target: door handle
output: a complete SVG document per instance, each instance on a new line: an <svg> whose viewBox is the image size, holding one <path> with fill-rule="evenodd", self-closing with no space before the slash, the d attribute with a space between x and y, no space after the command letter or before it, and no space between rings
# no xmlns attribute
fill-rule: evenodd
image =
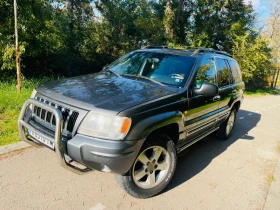
<svg viewBox="0 0 280 210"><path fill-rule="evenodd" d="M221 96L219 95L213 97L213 101L216 101L220 100Z"/></svg>
<svg viewBox="0 0 280 210"><path fill-rule="evenodd" d="M232 90L233 95L234 94L237 93L237 90L233 89L235 90Z"/></svg>

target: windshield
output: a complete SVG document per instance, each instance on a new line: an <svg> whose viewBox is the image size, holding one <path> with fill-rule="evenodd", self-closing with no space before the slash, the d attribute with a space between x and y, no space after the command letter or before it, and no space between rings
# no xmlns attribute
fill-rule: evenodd
<svg viewBox="0 0 280 210"><path fill-rule="evenodd" d="M196 58L192 57L182 56L184 55L165 54L156 52L132 52L120 58L114 62L110 66L106 67L112 71L113 71L122 76L138 76L147 77L161 83L168 85L180 86L183 87L188 77L195 62Z"/></svg>

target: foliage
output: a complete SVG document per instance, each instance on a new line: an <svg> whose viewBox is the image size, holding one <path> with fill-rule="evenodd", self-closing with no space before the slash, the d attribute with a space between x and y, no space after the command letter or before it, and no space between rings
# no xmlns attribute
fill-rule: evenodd
<svg viewBox="0 0 280 210"><path fill-rule="evenodd" d="M172 1L168 0L167 1L165 8L165 14L163 20L163 24L164 22L166 36L168 40L172 42L173 36L173 24L175 16L174 12L171 7L171 2Z"/></svg>
<svg viewBox="0 0 280 210"><path fill-rule="evenodd" d="M18 17L19 39L22 72L25 77L35 76L40 77L48 75L70 76L100 71L103 66L108 64L118 57L130 51L146 45L160 45L179 46L183 49L187 46L210 47L227 51L233 54L241 65L244 78L248 85L254 87L265 86L265 79L270 73L270 56L267 47L269 43L264 41L262 36L257 33L254 28L256 17L251 4L245 4L243 0L228 1L212 0L180 0L176 1L164 0L86 0L82 1L76 0L20 0L18 4ZM0 77L7 77L15 74L14 30L13 3L9 0L0 0ZM258 51L258 55L254 57L254 50Z"/></svg>
<svg viewBox="0 0 280 210"><path fill-rule="evenodd" d="M249 87L257 88L268 87L266 76L271 74L271 65L270 61L271 57L267 42L262 38L264 37L258 36L256 39L248 34L247 35L238 37L235 39L233 47L233 57L240 62L239 63L242 70L243 80Z"/></svg>

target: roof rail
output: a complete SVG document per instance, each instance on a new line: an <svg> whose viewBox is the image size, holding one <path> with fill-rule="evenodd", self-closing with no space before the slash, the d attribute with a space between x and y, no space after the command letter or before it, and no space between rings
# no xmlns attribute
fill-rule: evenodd
<svg viewBox="0 0 280 210"><path fill-rule="evenodd" d="M225 55L231 57L232 57L232 55L224 51L216 50L212 48L195 47L191 46L186 46L185 49L186 51L190 51L194 53L192 55L203 52L208 53L213 53ZM142 49L177 49L175 48L171 48L165 45L166 46L154 46L150 45L150 46L143 47Z"/></svg>
<svg viewBox="0 0 280 210"><path fill-rule="evenodd" d="M221 54L224 55L231 57L232 57L232 55L224 51L216 50L212 48L208 48L194 47L187 47L186 51L187 50L193 49L194 50L193 54L196 54L201 52Z"/></svg>
<svg viewBox="0 0 280 210"><path fill-rule="evenodd" d="M150 45L150 46L143 47L143 49L167 49L170 47L166 46L154 46Z"/></svg>
<svg viewBox="0 0 280 210"><path fill-rule="evenodd" d="M212 49L214 48L209 48L199 47L189 46L184 47L187 49L185 50L193 51L199 49Z"/></svg>

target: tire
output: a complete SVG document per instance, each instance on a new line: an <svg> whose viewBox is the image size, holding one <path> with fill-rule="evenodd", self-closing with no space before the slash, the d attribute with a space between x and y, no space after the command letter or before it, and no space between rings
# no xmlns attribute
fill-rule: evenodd
<svg viewBox="0 0 280 210"><path fill-rule="evenodd" d="M223 140L226 140L230 138L235 122L236 118L236 114L237 112L235 108L233 108L230 114L226 120L222 123L218 131L217 132L218 139L219 138Z"/></svg>
<svg viewBox="0 0 280 210"><path fill-rule="evenodd" d="M134 197L143 199L151 197L156 195L162 191L166 187L173 176L176 168L177 160L177 155L175 146L173 141L167 136L163 134L159 134L151 137L146 140L130 170L127 174L123 175L116 175L115 177L117 182L122 189L130 195Z"/></svg>

